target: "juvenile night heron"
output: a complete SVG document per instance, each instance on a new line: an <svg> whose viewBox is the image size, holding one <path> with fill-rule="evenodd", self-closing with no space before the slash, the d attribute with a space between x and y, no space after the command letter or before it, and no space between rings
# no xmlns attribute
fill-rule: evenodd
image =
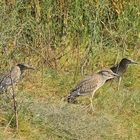
<svg viewBox="0 0 140 140"><path fill-rule="evenodd" d="M0 92L2 92L7 91L8 87L9 87L15 84L20 80L21 76L26 69L34 69L34 68L26 64L18 64L12 68L10 72L1 76L0 81Z"/></svg>
<svg viewBox="0 0 140 140"><path fill-rule="evenodd" d="M67 98L67 101L73 103L75 102L75 100L78 96L82 96L87 95L90 93L92 93L91 104L92 102L92 101L94 94L96 91L97 90L102 86L103 86L106 81L106 80L111 79L119 75L117 74L112 72L112 70L108 69L104 69L100 71L96 73L95 73L92 75L87 77L83 80L72 90Z"/></svg>
<svg viewBox="0 0 140 140"><path fill-rule="evenodd" d="M120 84L122 75L126 72L127 69L129 64L138 64L136 62L130 59L124 58L120 61L121 62L115 65L110 68L113 72L119 75L119 79L118 88L119 89Z"/></svg>

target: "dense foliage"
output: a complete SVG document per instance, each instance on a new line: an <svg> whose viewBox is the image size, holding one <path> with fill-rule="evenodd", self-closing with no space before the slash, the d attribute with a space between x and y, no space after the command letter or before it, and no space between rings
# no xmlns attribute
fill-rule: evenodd
<svg viewBox="0 0 140 140"><path fill-rule="evenodd" d="M108 67L117 62L123 57L127 57L135 60L139 62L140 58L140 4L139 0L97 0L21 0L0 0L0 7L0 73L7 70L15 64L23 62L31 64L36 67L36 71L31 73L26 73L25 79L18 86L17 95L17 99L19 107L19 132L15 134L14 127L15 129L12 109L10 100L7 95L1 95L0 104L0 139L6 139L10 138L17 139L41 140L45 139L56 140L62 139L67 140L87 140L125 139L139 140L140 136L140 125L139 121L140 113L140 77L139 66L130 66L124 77L119 91L116 90L117 81L112 82L112 88L109 83L99 90L94 100L95 112L91 112L88 105L89 103L88 97L81 98L78 105L70 105L63 101L63 99L78 80L86 75L91 73L104 67Z"/></svg>

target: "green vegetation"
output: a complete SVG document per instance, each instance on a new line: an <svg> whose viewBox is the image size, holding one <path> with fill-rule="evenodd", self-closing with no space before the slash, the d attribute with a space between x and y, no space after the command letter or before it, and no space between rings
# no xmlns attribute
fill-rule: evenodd
<svg viewBox="0 0 140 140"><path fill-rule="evenodd" d="M115 63L124 57L132 58L138 62L140 61L140 4L139 0L130 1L124 0L119 1L111 0L72 0L68 1L60 0L30 0L1 0L0 5L0 73L17 63L24 62L34 65L37 69L33 72L27 72L23 79L17 87L16 92L18 105L19 125L19 131L15 132L15 120L12 106L12 102L9 95L0 95L0 140L77 140L139 140L140 138L140 77L139 66L130 66L124 77L119 91L117 91L117 81L109 82L95 94L94 103L95 112L91 111L89 106L90 102L88 97L82 97L78 99L79 104L69 104L63 100L75 84L86 75L98 70L104 67L108 67Z"/></svg>

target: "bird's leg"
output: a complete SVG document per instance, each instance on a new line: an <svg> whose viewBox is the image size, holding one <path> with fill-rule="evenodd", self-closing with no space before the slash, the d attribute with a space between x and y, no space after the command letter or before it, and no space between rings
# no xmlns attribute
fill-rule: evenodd
<svg viewBox="0 0 140 140"><path fill-rule="evenodd" d="M92 110L93 112L94 110L93 104L93 100L94 94L95 92L93 92L91 97L90 100L90 106Z"/></svg>
<svg viewBox="0 0 140 140"><path fill-rule="evenodd" d="M117 90L119 90L122 78L123 77L119 77L118 86L117 85Z"/></svg>

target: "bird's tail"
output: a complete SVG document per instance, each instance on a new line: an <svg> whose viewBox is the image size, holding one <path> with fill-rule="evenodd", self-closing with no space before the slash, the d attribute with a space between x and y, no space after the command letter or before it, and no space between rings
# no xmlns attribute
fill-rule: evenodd
<svg viewBox="0 0 140 140"><path fill-rule="evenodd" d="M77 99L75 98L79 96L77 92L75 91L73 91L71 92L70 93L67 97L67 102L70 103L75 103L77 101L74 99Z"/></svg>

